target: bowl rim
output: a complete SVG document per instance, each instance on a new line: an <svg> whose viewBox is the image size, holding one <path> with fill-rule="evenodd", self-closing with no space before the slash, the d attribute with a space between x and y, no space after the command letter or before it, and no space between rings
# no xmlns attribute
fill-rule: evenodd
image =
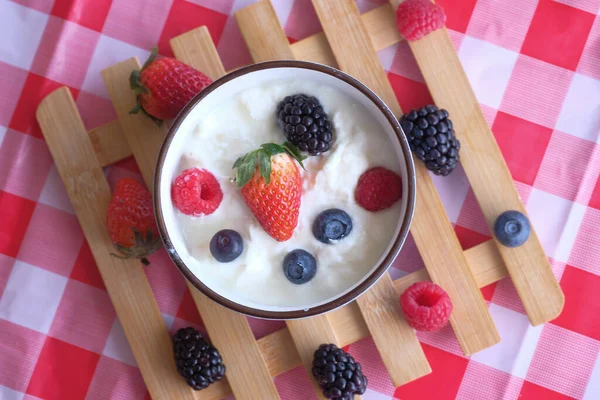
<svg viewBox="0 0 600 400"><path fill-rule="evenodd" d="M160 149L154 176L153 198L155 215L161 239L169 256L178 269L193 286L213 301L231 310L257 318L277 320L299 319L324 314L343 306L359 297L378 281L389 268L405 242L413 219L416 200L416 175L413 157L406 137L397 119L386 104L370 89L363 83L344 72L329 66L312 62L295 60L278 60L257 63L239 68L215 80L190 100L174 120ZM407 209L399 231L391 247L379 265L362 282L346 293L320 305L304 310L282 311L272 311L251 307L235 302L212 290L192 273L175 249L166 227L160 196L161 179L164 162L173 139L183 121L199 102L219 87L239 77L256 71L275 68L294 68L307 69L327 74L348 84L361 92L383 113L396 135L404 156L408 178L407 193L403 194L407 199Z"/></svg>

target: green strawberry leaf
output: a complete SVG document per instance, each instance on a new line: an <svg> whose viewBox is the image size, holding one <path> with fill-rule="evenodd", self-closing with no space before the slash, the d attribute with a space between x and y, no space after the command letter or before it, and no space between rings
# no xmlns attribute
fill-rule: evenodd
<svg viewBox="0 0 600 400"><path fill-rule="evenodd" d="M252 177L254 173L256 165L257 154L256 152L252 152L247 154L244 158L244 160L241 164L237 169L236 174L236 179L238 187L243 187Z"/></svg>
<svg viewBox="0 0 600 400"><path fill-rule="evenodd" d="M265 150L269 156L273 156L274 155L285 152L285 150L282 146L272 143L261 144L261 148Z"/></svg>
<svg viewBox="0 0 600 400"><path fill-rule="evenodd" d="M267 185L270 183L271 171L271 155L270 155L265 151L261 151L259 157L259 165L262 177L263 177Z"/></svg>
<svg viewBox="0 0 600 400"><path fill-rule="evenodd" d="M238 158L233 165L232 169L238 168L243 162L246 156L247 155L245 155Z"/></svg>

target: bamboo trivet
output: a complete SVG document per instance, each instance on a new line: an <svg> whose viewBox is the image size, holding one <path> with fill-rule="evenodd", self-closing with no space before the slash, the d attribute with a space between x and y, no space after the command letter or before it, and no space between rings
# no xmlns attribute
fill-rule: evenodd
<svg viewBox="0 0 600 400"><path fill-rule="evenodd" d="M255 341L244 318L218 306L193 289L192 293L212 340L220 349L228 368L227 379L199 392L192 392L176 374L167 331L141 266L137 262L117 260L109 256L113 249L104 227L105 210L110 196L101 168L134 154L146 181L151 182L157 150L165 132L140 118L123 114L132 106L133 95L128 91L125 76L140 63L133 59L102 71L120 118L86 133L71 96L66 88L59 89L46 97L38 109L37 116L49 146L133 351L152 398L181 398L218 399L234 392L237 398L278 398L271 378L309 361L317 343L332 342L345 346L372 334L394 383L403 383L430 372L425 359L419 359L420 348L412 332L393 343L385 333L402 331L405 323L397 307L398 295L414 282L431 279L425 269L392 282L385 278L357 301L324 316L290 323L288 327ZM337 65L365 82L378 93L397 115L401 112L374 52L402 40L394 25L394 9L388 4L360 16L352 0L312 0L325 31L289 45L269 3L264 0L237 13L236 17L255 61L286 57ZM520 251L506 250L491 240L462 253L445 215L437 215L443 208L424 168L418 167L419 195L414 223L445 232L436 249L448 249L457 266L441 259L442 268L433 261L443 258L431 251L422 254L430 274L450 292L456 307L456 292L464 290L479 304L481 295L474 287L483 287L507 276L506 262L533 323L541 323L555 317L562 307L563 295L548 267L535 234ZM436 103L450 110L463 146L462 162L488 222L508 207L523 210L505 164L487 126L446 32L442 29L411 45ZM225 73L206 28L202 27L170 40L176 57L215 78ZM461 338L462 326L454 321L453 327L466 353L493 343L495 328L484 327L486 334L475 340ZM413 226L412 231L418 246L422 248L424 231L431 242L431 231ZM458 82L453 87L439 77L441 68ZM500 173L500 184L487 185L490 173ZM406 358L412 359L413 350L417 364L406 369ZM462 104L452 103L454 93L461 93ZM402 358L403 363L394 363L389 354ZM475 171L481 161L489 170ZM449 270L456 274L458 264L459 278L449 276ZM553 306L547 309L540 306L548 302ZM505 195L508 182L513 188ZM422 217L433 212L436 217ZM464 307L473 307L468 300ZM486 158L476 162L476 156Z"/></svg>

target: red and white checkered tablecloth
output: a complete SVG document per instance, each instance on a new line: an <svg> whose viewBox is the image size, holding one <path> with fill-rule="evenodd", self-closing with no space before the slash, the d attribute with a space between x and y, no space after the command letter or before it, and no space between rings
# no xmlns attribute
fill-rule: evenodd
<svg viewBox="0 0 600 400"><path fill-rule="evenodd" d="M393 386L370 338L350 345L348 350L362 363L370 384L365 399L504 399L600 399L600 0L438 0L448 15L447 25L461 60L494 133L567 299L564 311L556 321L531 328L511 281L507 279L481 289L503 341L471 357L463 357L450 327L437 334L418 334L434 373L397 389ZM99 73L102 69L134 55L143 60L157 42L162 55L171 55L168 39L200 25L207 25L227 69L251 62L232 14L253 0L0 0L0 399L143 399L150 398L33 114L43 96L62 85L70 87L88 129L116 118ZM203 326L182 278L164 252L157 253L146 272L170 331L189 325ZM434 179L463 248L469 248L491 237L462 169L446 179ZM378 52L402 107L405 111L432 101L407 44L401 43ZM310 0L272 0L280 20L292 42L321 30ZM307 375L301 366L274 379L283 400L312 398ZM409 240L391 271L394 278L424 267L413 241ZM127 160L106 170L111 183L124 176L140 176L133 160ZM284 327L283 323L249 319L257 338ZM383 4L383 0L357 0L362 12Z"/></svg>

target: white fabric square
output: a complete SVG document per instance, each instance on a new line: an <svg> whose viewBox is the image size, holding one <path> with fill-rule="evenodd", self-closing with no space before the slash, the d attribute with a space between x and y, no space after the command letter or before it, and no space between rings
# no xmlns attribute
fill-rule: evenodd
<svg viewBox="0 0 600 400"><path fill-rule="evenodd" d="M498 109L500 105L511 76L514 67L518 57L517 53L489 43L465 35L459 53L459 57L473 89L479 102L491 107Z"/></svg>
<svg viewBox="0 0 600 400"><path fill-rule="evenodd" d="M449 175L445 177L437 176L430 172L430 175L436 188L448 217L452 223L456 223L470 187L469 183L462 166L458 165L458 167ZM421 161L415 160L416 163Z"/></svg>
<svg viewBox="0 0 600 400"><path fill-rule="evenodd" d="M82 85L82 89L105 98L109 98L108 94L101 76L102 70L135 56L139 59L140 63L143 64L150 54L150 52L129 44L105 35L101 35L91 60L86 76Z"/></svg>
<svg viewBox="0 0 600 400"><path fill-rule="evenodd" d="M103 350L102 354L137 368L137 363L126 338L123 328L118 319L116 319L114 323L105 346Z"/></svg>
<svg viewBox="0 0 600 400"><path fill-rule="evenodd" d="M596 400L600 399L600 355L599 353L591 375L585 392L582 400Z"/></svg>
<svg viewBox="0 0 600 400"><path fill-rule="evenodd" d="M531 193L528 201L527 208L529 216L547 256L557 260L566 262L573 247L575 239L585 213L586 207L582 205L552 194L534 188ZM552 213L547 211L552 209Z"/></svg>
<svg viewBox="0 0 600 400"><path fill-rule="evenodd" d="M38 202L54 207L72 214L75 214L63 183L57 171L55 166L52 166L41 193Z"/></svg>
<svg viewBox="0 0 600 400"><path fill-rule="evenodd" d="M575 73L558 118L556 129L565 133L600 144L600 81L580 74Z"/></svg>
<svg viewBox="0 0 600 400"><path fill-rule="evenodd" d="M543 329L543 325L532 327L530 324L527 316L522 314L491 303L489 310L499 333L501 338L501 342L477 353L472 356L473 360L502 371L521 378L525 378Z"/></svg>
<svg viewBox="0 0 600 400"><path fill-rule="evenodd" d="M42 333L47 334L52 323L68 279L62 276L17 260L15 263L0 302L0 317L12 322Z"/></svg>
<svg viewBox="0 0 600 400"><path fill-rule="evenodd" d="M12 2L3 2L2 11L0 14L0 35L3 39L0 42L0 61L2 61L26 70L30 69L48 20L48 15L27 7L22 6Z"/></svg>
<svg viewBox="0 0 600 400"><path fill-rule="evenodd" d="M398 44L394 44L378 51L378 56L381 63L385 71L390 71L398 49Z"/></svg>
<svg viewBox="0 0 600 400"><path fill-rule="evenodd" d="M5 400L20 400L24 398L24 393L19 392L9 388L5 386L0 385L0 399Z"/></svg>
<svg viewBox="0 0 600 400"><path fill-rule="evenodd" d="M0 147L2 144L2 142L6 133L7 129L6 127L0 125Z"/></svg>

